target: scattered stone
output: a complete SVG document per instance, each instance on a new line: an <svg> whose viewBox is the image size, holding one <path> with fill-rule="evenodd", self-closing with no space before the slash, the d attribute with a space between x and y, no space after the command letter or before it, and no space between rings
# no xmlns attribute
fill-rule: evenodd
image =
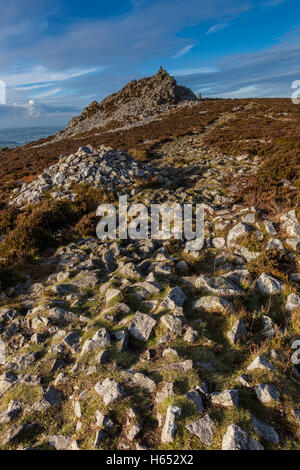
<svg viewBox="0 0 300 470"><path fill-rule="evenodd" d="M208 414L202 418L196 421L191 422L189 423L185 426L187 430L198 437L203 444L207 446L211 446L212 444L213 437L215 428L215 425L213 421Z"/></svg>
<svg viewBox="0 0 300 470"><path fill-rule="evenodd" d="M264 220L264 225L265 229L267 232L271 237L276 235L277 233L277 232L272 222L268 221L269 220Z"/></svg>
<svg viewBox="0 0 300 470"><path fill-rule="evenodd" d="M181 414L181 408L176 406L169 406L167 410L167 412L164 426L162 431L161 440L162 443L172 443L174 440L177 427L176 420Z"/></svg>
<svg viewBox="0 0 300 470"><path fill-rule="evenodd" d="M222 443L222 450L264 450L264 447L257 441L251 438L248 433L247 433L238 426L233 424L228 427L226 433L223 438Z"/></svg>
<svg viewBox="0 0 300 470"><path fill-rule="evenodd" d="M177 307L182 307L186 299L186 295L185 294L180 287L175 287L175 288L171 290L167 296L163 301L161 305L163 308L174 309Z"/></svg>
<svg viewBox="0 0 300 470"><path fill-rule="evenodd" d="M262 356L257 356L253 361L247 368L247 370L254 370L256 369L269 370L274 372L275 370L274 366L264 357Z"/></svg>
<svg viewBox="0 0 300 470"><path fill-rule="evenodd" d="M178 382L187 382L191 374L209 378L209 391L206 383L186 389L184 398L199 416L184 422L190 440L200 439L203 447L213 445L215 426L210 416L203 412L210 406L233 408L239 406L239 390L215 391L224 389L228 368L232 367L232 377L248 395L255 391L262 405L272 400L281 400L278 389L270 384L257 384L257 368L272 374L290 352L288 342L281 351L273 351L271 338L281 337L284 332L276 323L279 312L286 306L288 326L294 338L300 300L296 287L300 284L298 251L300 247L300 227L295 209L283 215L279 225L263 219L258 209L234 203L240 189L237 183L230 185L224 195L223 187L227 182L229 169L234 181L254 176L261 162L258 156L251 159L246 155L225 155L199 146L202 137L195 133L157 144L157 151L162 158L144 163L138 160L149 158L148 152L134 149L129 154L99 145L97 149L82 147L72 155L62 155L58 161L30 183L16 183L11 202L20 207L39 200L47 191L55 201L66 199L72 203L77 197L77 185L84 183L87 187L111 192L111 196L127 195L129 205L142 201L146 205L166 203L202 203L205 211L204 244L200 252L198 242L186 243L182 240L98 240L96 235L75 240L50 251L36 261L35 273L41 277L36 284L30 277L0 292L0 373L1 424L5 431L14 424L9 439L15 436L33 448L40 448L41 435L22 435L23 421L28 414L61 414L65 407L71 407L72 435L64 437L58 427L57 436L47 437L47 422L42 420L42 433L54 448L65 450L80 449L73 436L81 436L87 426L94 427L95 447L102 447L107 434L119 449L146 449L137 439L146 410L152 410L163 432L162 437L172 447L180 411L178 407L169 407L165 421L159 411L163 403L172 403ZM121 93L102 104L94 104L73 126L87 134L92 124L111 124L103 118L109 111L112 122L119 122L121 127L107 132L123 133L126 129L158 119L158 110L163 108L165 113L188 105L194 113L194 102L179 101L171 80L162 70L154 80L154 90L148 87L134 98L137 109L131 102L137 84L131 83ZM282 306L284 283L266 273L260 276L255 294L278 295L269 314L260 316L254 325L253 338L236 312L241 302L232 302L245 294L245 302L250 301L248 287L253 285L252 262L265 252L280 257L293 292ZM269 355L257 357L237 380L241 364L222 358L221 335L225 335L233 345L248 334L243 362L251 363L251 351L260 337ZM252 416L252 430L275 445L289 430L284 420L273 430L266 408L264 423ZM90 398L90 387L82 391L82 385L75 380L83 376L94 385L104 404L96 413L96 422L86 423L85 409ZM232 427L224 447L250 449L262 446L231 421ZM139 407L139 414L131 409L125 412L123 429L111 419L117 400L129 407L134 403ZM26 405L10 398L17 396L19 387L40 394L34 404ZM299 411L296 402L283 394L279 414L289 407L299 422ZM287 379L300 384L298 367L291 365ZM214 324L220 316L220 312L233 326L230 332L224 331L224 323ZM265 302L256 296L256 312L264 312ZM166 382L166 370L171 373L175 383ZM152 106L144 108L150 92ZM149 341L155 330L159 336L156 341ZM73 124L62 133L72 135ZM282 179L282 184L292 189L292 183ZM137 403L142 396L146 397L148 404ZM228 417L232 412L221 410L217 412ZM134 301L140 311L132 310ZM261 247L254 250L252 241ZM123 297L128 299L128 305L122 303ZM144 348L135 342L144 341Z"/></svg>
<svg viewBox="0 0 300 470"><path fill-rule="evenodd" d="M274 326L274 324L271 318L267 316L262 316L263 328L260 332L261 335L268 339L272 339L275 336L276 332Z"/></svg>
<svg viewBox="0 0 300 470"><path fill-rule="evenodd" d="M114 301L120 297L121 293L121 291L117 289L108 289L106 293L106 303L108 304Z"/></svg>
<svg viewBox="0 0 300 470"><path fill-rule="evenodd" d="M193 307L194 310L202 310L206 312L217 312L226 313L231 311L232 309L232 303L226 300L216 296L205 296L197 300Z"/></svg>
<svg viewBox="0 0 300 470"><path fill-rule="evenodd" d="M243 321L244 320L238 319L234 324L232 328L228 333L227 335L231 343L235 344L244 337L248 334L248 332Z"/></svg>
<svg viewBox="0 0 300 470"><path fill-rule="evenodd" d="M270 238L270 239L267 244L266 249L268 251L274 251L272 250L282 251L284 252L285 250L282 242L278 239Z"/></svg>
<svg viewBox="0 0 300 470"><path fill-rule="evenodd" d="M257 282L259 289L263 294L270 295L275 295L281 293L283 288L283 282L278 280L271 276L265 273L262 273L258 279Z"/></svg>
<svg viewBox="0 0 300 470"><path fill-rule="evenodd" d="M114 380L112 380L108 378L101 382L99 382L94 386L96 393L101 396L105 405L109 405L111 403L124 397L125 393L123 387Z"/></svg>
<svg viewBox="0 0 300 470"><path fill-rule="evenodd" d="M199 338L199 333L198 331L193 329L194 328L189 327L186 331L184 335L183 340L189 343L195 343Z"/></svg>
<svg viewBox="0 0 300 470"><path fill-rule="evenodd" d="M41 399L32 406L31 410L41 412L51 407L59 405L61 400L60 395L53 386L50 386Z"/></svg>
<svg viewBox="0 0 300 470"><path fill-rule="evenodd" d="M182 361L173 363L169 363L168 366L169 369L174 370L180 372L185 372L189 370L193 369L193 361L191 360L184 360L186 361Z"/></svg>
<svg viewBox="0 0 300 470"><path fill-rule="evenodd" d="M230 246L240 238L248 235L251 230L251 227L246 224L241 222L233 227L228 233L227 238L227 245Z"/></svg>
<svg viewBox="0 0 300 470"><path fill-rule="evenodd" d="M162 357L167 357L165 356L171 355L176 356L174 357L179 358L179 355L177 351L171 348L168 348L164 350L162 354Z"/></svg>
<svg viewBox="0 0 300 470"><path fill-rule="evenodd" d="M48 439L49 444L57 450L60 451L66 450L70 450L71 445L72 441L71 438L66 437L61 435L56 435L58 436L50 436Z"/></svg>
<svg viewBox="0 0 300 470"><path fill-rule="evenodd" d="M129 331L131 335L135 337L137 339L143 341L148 341L153 329L157 322L150 316L149 315L138 312L137 311L129 327Z"/></svg>
<svg viewBox="0 0 300 470"><path fill-rule="evenodd" d="M19 415L22 410L22 403L18 401L14 400L11 400L8 405L7 409L0 413L0 423L8 423L17 416Z"/></svg>
<svg viewBox="0 0 300 470"><path fill-rule="evenodd" d="M73 353L74 351L74 353L78 350L80 341L81 341L81 337L78 332L74 331L67 334L67 335L64 339L64 343L68 346L69 346Z"/></svg>
<svg viewBox="0 0 300 470"><path fill-rule="evenodd" d="M90 340L86 340L83 346L81 351L81 355L83 355L89 352L93 352L110 346L111 344L111 339L109 334L106 330L106 329L102 328L95 333L94 337Z"/></svg>
<svg viewBox="0 0 300 470"><path fill-rule="evenodd" d="M129 381L132 385L140 388L145 390L151 394L154 390L156 386L155 382L148 377L141 373L131 369L129 369L123 372L123 374L124 378Z"/></svg>
<svg viewBox="0 0 300 470"><path fill-rule="evenodd" d="M204 410L204 408L201 396L199 392L195 389L188 392L185 396L188 400L192 401L196 407L197 411L201 414Z"/></svg>
<svg viewBox="0 0 300 470"><path fill-rule="evenodd" d="M241 376L237 378L237 382L238 381L245 387L250 388L251 386L249 381L249 377L247 375L243 374Z"/></svg>
<svg viewBox="0 0 300 470"><path fill-rule="evenodd" d="M221 237L215 237L217 238L213 238L212 242L212 246L217 249L221 249L225 247L226 243L225 239Z"/></svg>
<svg viewBox="0 0 300 470"><path fill-rule="evenodd" d="M219 392L215 392L210 394L211 401L213 405L218 405L227 408L234 408L239 407L239 394L238 390L224 390L226 391Z"/></svg>
<svg viewBox="0 0 300 470"><path fill-rule="evenodd" d="M81 409L81 405L79 401L75 401L74 405L74 409L75 415L78 419L80 419L82 415Z"/></svg>
<svg viewBox="0 0 300 470"><path fill-rule="evenodd" d="M133 441L141 431L142 429L141 425L133 425L129 430L127 434L127 439L131 441Z"/></svg>
<svg viewBox="0 0 300 470"><path fill-rule="evenodd" d="M95 359L95 363L100 365L104 364L108 362L108 358L109 358L108 354L106 350L102 350L96 355Z"/></svg>
<svg viewBox="0 0 300 470"><path fill-rule="evenodd" d="M161 317L161 319L162 323L174 334L177 336L181 335L182 331L182 321L178 318L175 317L171 315L165 315Z"/></svg>
<svg viewBox="0 0 300 470"><path fill-rule="evenodd" d="M166 382L163 387L162 390L157 392L155 400L157 404L161 403L162 402L166 399L171 397L174 395L173 388L173 383Z"/></svg>
<svg viewBox="0 0 300 470"><path fill-rule="evenodd" d="M195 287L199 289L203 289L206 293L226 298L234 298L238 297L242 294L242 290L238 286L228 279L224 277L220 276L213 277L201 276L195 281Z"/></svg>
<svg viewBox="0 0 300 470"><path fill-rule="evenodd" d="M279 442L279 436L278 434L273 427L265 423L264 423L258 419L253 415L251 415L251 419L256 432L267 440L276 444Z"/></svg>
<svg viewBox="0 0 300 470"><path fill-rule="evenodd" d="M291 312L296 311L294 310L300 309L300 296L296 294L290 294L287 299L287 301L285 307L286 311Z"/></svg>
<svg viewBox="0 0 300 470"><path fill-rule="evenodd" d="M286 243L289 248L294 251L298 251L300 248L300 238L295 238L291 239L291 238L286 240Z"/></svg>
<svg viewBox="0 0 300 470"><path fill-rule="evenodd" d="M254 387L255 389L256 394L259 400L263 403L268 403L274 400L279 402L280 398L280 394L278 390L274 385L266 384L259 384Z"/></svg>

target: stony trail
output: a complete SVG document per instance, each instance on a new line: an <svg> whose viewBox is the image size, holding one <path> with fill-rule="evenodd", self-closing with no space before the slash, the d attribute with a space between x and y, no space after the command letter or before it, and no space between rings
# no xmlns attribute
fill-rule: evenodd
<svg viewBox="0 0 300 470"><path fill-rule="evenodd" d="M54 198L72 198L70 188L71 178L97 186L104 174L110 188L111 167L120 168L121 161L135 169L129 186L122 184L122 171L118 177L115 189L128 194L129 202L158 203L162 202L201 203L205 205L205 247L200 251L188 251L183 241L157 240L102 242L95 237L78 240L37 261L41 272L53 272L36 283L31 278L2 293L0 313L3 363L1 367L0 392L2 399L0 419L3 424L0 436L0 448L113 449L174 449L187 447L197 449L258 449L297 448L299 373L291 361L291 346L299 313L299 266L300 226L294 210L284 214L277 220L266 220L256 208L235 204L234 187L228 190L228 175L233 182L236 176L256 172L259 162L242 155L238 158L203 151L200 136L194 135L168 142L156 149L157 158L147 165L134 161L129 155L103 148L96 150L88 147L62 159L57 167L22 189L12 203L21 203L21 198L43 197L43 184L49 184ZM139 184L139 171L146 171L143 185ZM151 187L152 175L156 176L155 185Z"/></svg>

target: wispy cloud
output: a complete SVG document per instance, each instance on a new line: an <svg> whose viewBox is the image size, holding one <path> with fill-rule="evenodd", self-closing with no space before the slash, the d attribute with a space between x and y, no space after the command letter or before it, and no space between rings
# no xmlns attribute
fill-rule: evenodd
<svg viewBox="0 0 300 470"><path fill-rule="evenodd" d="M222 94L222 95L225 99L227 97L240 98L245 98L258 94L259 90L259 87L256 85L250 85L238 89L236 90L231 91L227 93Z"/></svg>
<svg viewBox="0 0 300 470"><path fill-rule="evenodd" d="M204 75L200 73L192 74L184 77L184 84L201 92L202 88L211 87L208 96L227 97L246 97L250 96L265 97L289 97L291 93L291 83L295 80L300 78L299 51L300 45L300 35L293 38L293 43L287 40L277 45L258 52L228 56L218 63L219 68L218 72Z"/></svg>
<svg viewBox="0 0 300 470"><path fill-rule="evenodd" d="M54 88L47 91L37 94L34 95L35 98L40 99L56 95L62 92L63 90L63 88Z"/></svg>
<svg viewBox="0 0 300 470"><path fill-rule="evenodd" d="M98 72L102 72L106 68L102 66L84 69L71 69L56 71L54 71L42 65L37 65L37 66L18 68L1 75L2 79L7 83L7 87L14 87L17 89L21 89L27 86L27 90L31 87L40 87L47 84L61 82L93 73Z"/></svg>
<svg viewBox="0 0 300 470"><path fill-rule="evenodd" d="M226 22L222 23L216 24L212 26L207 30L205 34L207 35L216 33L224 29L229 26L229 23L224 23Z"/></svg>
<svg viewBox="0 0 300 470"><path fill-rule="evenodd" d="M170 71L171 74L177 77L186 76L197 74L205 74L214 73L218 71L216 68L212 67L200 67L196 68L185 68L181 69L173 70Z"/></svg>
<svg viewBox="0 0 300 470"><path fill-rule="evenodd" d="M181 58L182 57L186 55L190 50L196 46L196 44L190 44L192 45L187 45L187 46L179 50L173 57L173 59Z"/></svg>

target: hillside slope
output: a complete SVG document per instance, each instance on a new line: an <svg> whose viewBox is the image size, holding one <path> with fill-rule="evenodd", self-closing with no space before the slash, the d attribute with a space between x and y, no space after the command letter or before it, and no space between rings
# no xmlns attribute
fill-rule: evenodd
<svg viewBox="0 0 300 470"><path fill-rule="evenodd" d="M244 450L299 449L299 403L300 369L293 355L296 340L300 338L299 110L286 99L196 100L182 88L174 94L163 87L150 106L162 97L162 113L138 123L123 118L96 129L59 139L54 137L0 154L0 178L3 203L0 216L0 449L105 449L140 450L151 449ZM127 195L129 205L142 202L148 209L152 203L202 204L205 212L204 247L200 250L185 239L162 239L150 236L146 239L99 240L96 236L96 209L100 203L113 203L118 211L118 195ZM82 123L91 125L89 117L68 126L77 132ZM107 102L125 100L123 91ZM182 97L190 96L191 100L180 102Z"/></svg>

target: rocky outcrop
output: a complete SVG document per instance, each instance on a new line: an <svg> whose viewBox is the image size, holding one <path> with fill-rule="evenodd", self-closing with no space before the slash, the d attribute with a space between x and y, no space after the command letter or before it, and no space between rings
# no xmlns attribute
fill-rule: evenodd
<svg viewBox="0 0 300 470"><path fill-rule="evenodd" d="M125 85L122 90L107 97L103 101L99 103L95 101L85 108L81 115L72 119L69 123L65 130L60 132L57 137L61 139L107 125L111 122L126 123L127 125L131 122L147 122L147 120L152 120L154 116L168 112L173 108L181 104L197 102L197 98L191 90L183 86L178 85L175 79L169 75L166 71L161 68L156 75L148 78L144 78L138 81L134 80Z"/></svg>

